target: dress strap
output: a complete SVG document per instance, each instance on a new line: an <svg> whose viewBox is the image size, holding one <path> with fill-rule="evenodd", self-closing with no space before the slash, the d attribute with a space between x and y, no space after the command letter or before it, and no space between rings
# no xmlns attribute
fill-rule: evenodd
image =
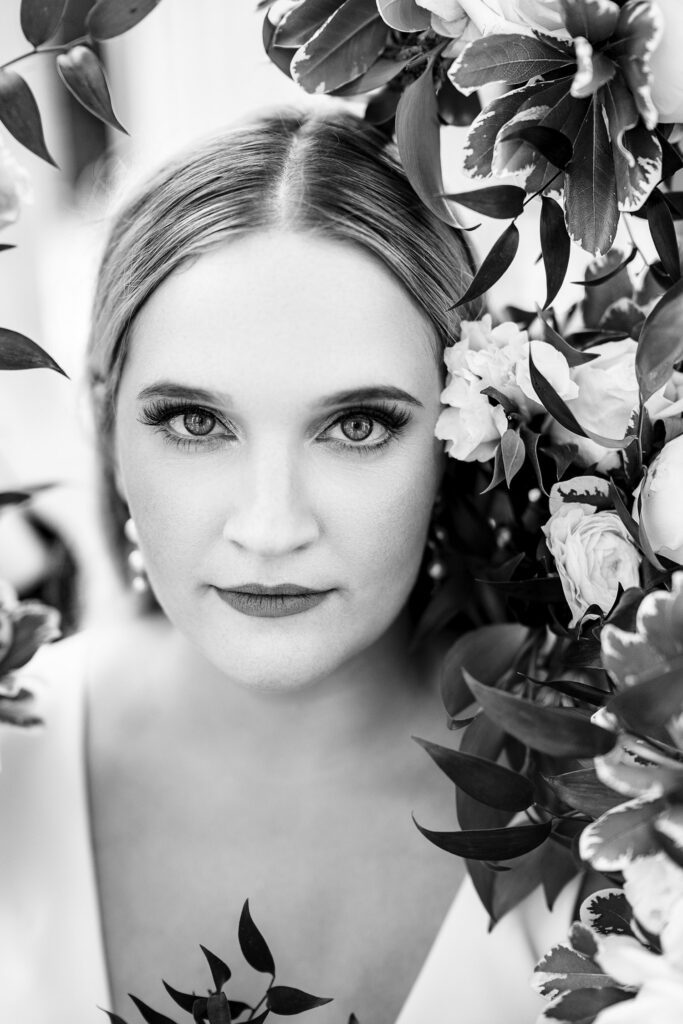
<svg viewBox="0 0 683 1024"><path fill-rule="evenodd" d="M0 1019L36 1024L95 1024L101 1015L96 1007L111 1007L90 830L84 742L86 656L87 642L84 633L41 649L21 675L37 693L44 726L29 732L8 726L0 729L0 908Z"/></svg>

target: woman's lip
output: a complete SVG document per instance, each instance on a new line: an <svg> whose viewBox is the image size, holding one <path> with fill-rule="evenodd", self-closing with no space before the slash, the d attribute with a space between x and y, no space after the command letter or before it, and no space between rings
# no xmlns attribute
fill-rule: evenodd
<svg viewBox="0 0 683 1024"><path fill-rule="evenodd" d="M255 583L246 583L227 588L219 588L232 593L242 593L260 595L297 595L323 593L329 592L318 588L302 586L292 583L286 583L267 585Z"/></svg>
<svg viewBox="0 0 683 1024"><path fill-rule="evenodd" d="M250 616L271 618L289 616L304 612L318 605L328 596L331 591L319 591L315 592L305 591L296 594L292 593L275 593L271 590L261 593L215 588L218 595L229 606L243 614Z"/></svg>

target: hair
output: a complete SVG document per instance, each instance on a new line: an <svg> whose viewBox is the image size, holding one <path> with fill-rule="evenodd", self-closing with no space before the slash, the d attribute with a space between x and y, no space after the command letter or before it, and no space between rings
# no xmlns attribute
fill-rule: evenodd
<svg viewBox="0 0 683 1024"><path fill-rule="evenodd" d="M435 355L440 361L443 348L457 340L462 312L451 309L455 296L464 292L475 271L464 233L440 220L416 195L399 163L395 148L380 131L346 111L329 114L281 110L209 138L168 163L141 187L115 215L103 255L96 287L87 358L87 382L92 398L101 477L101 496L106 533L119 571L125 575L128 546L122 529L129 512L116 487L114 452L115 402L135 318L151 294L175 270L204 253L245 235L278 229L305 232L357 245L375 255L397 278L434 327Z"/></svg>

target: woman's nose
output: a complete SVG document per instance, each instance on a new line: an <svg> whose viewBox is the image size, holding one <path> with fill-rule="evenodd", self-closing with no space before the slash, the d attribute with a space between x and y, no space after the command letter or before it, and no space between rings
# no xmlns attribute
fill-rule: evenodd
<svg viewBox="0 0 683 1024"><path fill-rule="evenodd" d="M244 472L236 483L236 491L230 495L230 505L223 528L224 539L254 553L264 556L280 555L309 545L319 537L319 524L308 496L303 465L292 452L287 452L281 447L270 447L260 452L253 450L245 457Z"/></svg>

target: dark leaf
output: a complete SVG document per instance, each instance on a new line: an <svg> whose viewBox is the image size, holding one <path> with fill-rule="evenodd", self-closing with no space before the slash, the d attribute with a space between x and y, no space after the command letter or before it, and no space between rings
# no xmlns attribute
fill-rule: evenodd
<svg viewBox="0 0 683 1024"><path fill-rule="evenodd" d="M0 370L18 370L44 368L52 369L61 374L67 376L58 364L37 344L22 334L5 328L0 328Z"/></svg>
<svg viewBox="0 0 683 1024"><path fill-rule="evenodd" d="M430 12L421 7L413 0L377 0L377 6L384 21L392 28L402 32L421 32L430 28Z"/></svg>
<svg viewBox="0 0 683 1024"><path fill-rule="evenodd" d="M632 935L632 910L624 892L616 889L600 890L591 897L590 901L582 911L582 919L595 931L603 935L615 934L620 935Z"/></svg>
<svg viewBox="0 0 683 1024"><path fill-rule="evenodd" d="M279 47L297 49L306 43L323 24L342 4L344 0L307 0L307 2L298 5L286 14L275 29L274 43Z"/></svg>
<svg viewBox="0 0 683 1024"><path fill-rule="evenodd" d="M621 496L611 477L608 484L609 488L609 494L613 504L614 508L635 544L639 546L639 530L637 525L628 510Z"/></svg>
<svg viewBox="0 0 683 1024"><path fill-rule="evenodd" d="M262 1024L268 1018L270 1011L267 1009L255 1017L249 1019L249 1024Z"/></svg>
<svg viewBox="0 0 683 1024"><path fill-rule="evenodd" d="M519 232L515 224L511 223L494 244L482 263L465 293L451 308L454 309L463 304L479 297L491 288L503 275L512 263L516 254L519 243Z"/></svg>
<svg viewBox="0 0 683 1024"><path fill-rule="evenodd" d="M542 207L540 221L540 241L546 277L546 296L543 309L552 304L564 281L568 265L570 252L570 241L566 226L562 209L555 199L542 195Z"/></svg>
<svg viewBox="0 0 683 1024"><path fill-rule="evenodd" d="M683 669L679 668L663 672L655 677L628 687L613 697L607 706L608 710L617 715L627 729L641 735L664 725L683 708Z"/></svg>
<svg viewBox="0 0 683 1024"><path fill-rule="evenodd" d="M437 97L439 118L447 125L462 127L469 126L481 111L481 104L476 93L469 96L466 96L456 89L448 77L439 86Z"/></svg>
<svg viewBox="0 0 683 1024"><path fill-rule="evenodd" d="M14 71L0 68L0 120L15 139L32 152L55 167L55 162L47 148L44 137L40 112L32 92L23 78Z"/></svg>
<svg viewBox="0 0 683 1024"><path fill-rule="evenodd" d="M210 969L216 991L220 991L230 978L231 974L230 969L224 961L202 945L200 944L201 949L204 954Z"/></svg>
<svg viewBox="0 0 683 1024"><path fill-rule="evenodd" d="M515 217L522 213L525 196L524 190L517 186L509 186L503 185L478 189L471 192L447 194L445 198L458 203L481 214L494 218L501 218L505 219Z"/></svg>
<svg viewBox="0 0 683 1024"><path fill-rule="evenodd" d="M417 737L413 737L433 759L437 765L455 785L459 786L471 796L481 802L503 810L519 811L528 807L533 801L533 787L526 777L492 761L435 744Z"/></svg>
<svg viewBox="0 0 683 1024"><path fill-rule="evenodd" d="M503 828L448 832L433 831L422 827L413 817L414 822L421 833L432 843L446 852L462 857L479 860L507 860L531 851L543 843L551 833L551 822L521 826L514 826Z"/></svg>
<svg viewBox="0 0 683 1024"><path fill-rule="evenodd" d="M560 335L552 326L543 314L542 310L538 309L538 315L543 324L544 340L550 344L563 354L569 366L574 367L584 364L598 358L599 353L592 353L581 351L575 348Z"/></svg>
<svg viewBox="0 0 683 1024"><path fill-rule="evenodd" d="M106 1010L102 1008L98 1007L98 1009L103 1009L103 1012L106 1013L109 1018L111 1024L128 1024L125 1020L117 1014L111 1011Z"/></svg>
<svg viewBox="0 0 683 1024"><path fill-rule="evenodd" d="M571 238L592 254L604 254L610 249L614 241L619 220L614 161L611 143L600 102L596 99L591 99L574 143L574 157L568 170L565 185L565 213L568 230Z"/></svg>
<svg viewBox="0 0 683 1024"><path fill-rule="evenodd" d="M528 97L532 103L544 87L543 83L536 82L498 97L485 106L481 112L475 119L467 135L467 150L465 154L464 169L475 178L482 179L491 175L493 157L498 134L515 114Z"/></svg>
<svg viewBox="0 0 683 1024"><path fill-rule="evenodd" d="M541 882L543 887L546 904L549 910L553 909L554 904L568 882L576 877L578 869L572 853L557 843L547 843L543 849L544 855L541 865Z"/></svg>
<svg viewBox="0 0 683 1024"><path fill-rule="evenodd" d="M592 724L585 713L572 709L539 705L516 695L487 686L475 679L465 671L465 676L469 687L489 718L521 742L539 751L558 757L592 757L608 752L614 745L616 736Z"/></svg>
<svg viewBox="0 0 683 1024"><path fill-rule="evenodd" d="M66 0L21 0L20 15L21 28L25 37L32 46L36 48L51 39L57 33L66 5Z"/></svg>
<svg viewBox="0 0 683 1024"><path fill-rule="evenodd" d="M552 948L536 966L535 973L540 976L536 982L545 997L553 997L562 992L585 989L597 990L606 986L613 987L615 983L613 978L606 974L594 959L564 945L560 945Z"/></svg>
<svg viewBox="0 0 683 1024"><path fill-rule="evenodd" d="M490 481L485 489L481 491L482 495L488 493L498 486L505 479L505 475L500 445L499 444L494 453L493 465L493 469Z"/></svg>
<svg viewBox="0 0 683 1024"><path fill-rule="evenodd" d="M651 236L663 266L672 283L681 279L680 259L676 232L673 219L668 205L659 189L655 188L648 198L646 205L647 218Z"/></svg>
<svg viewBox="0 0 683 1024"><path fill-rule="evenodd" d="M209 1024L233 1024L227 997L224 992L220 991L209 995L207 1001L207 1013Z"/></svg>
<svg viewBox="0 0 683 1024"><path fill-rule="evenodd" d="M230 1012L233 1018L240 1016L245 1012L252 1009L250 1005L240 1001L233 1000L229 1000L229 1004Z"/></svg>
<svg viewBox="0 0 683 1024"><path fill-rule="evenodd" d="M553 679L539 680L527 675L530 680L538 685L545 686L595 706L603 706L610 697L610 693L573 679Z"/></svg>
<svg viewBox="0 0 683 1024"><path fill-rule="evenodd" d="M522 128L516 129L505 136L506 141L511 141L517 139L530 145L549 163L555 167L564 170L572 159L573 153L572 141L563 133L556 129L542 125L529 125Z"/></svg>
<svg viewBox="0 0 683 1024"><path fill-rule="evenodd" d="M545 485L538 457L538 446L541 435L531 430L525 426L521 426L520 432L525 448L526 454L533 467L539 488L543 494L548 495Z"/></svg>
<svg viewBox="0 0 683 1024"><path fill-rule="evenodd" d="M291 64L295 51L287 48L278 46L274 44L276 29L266 14L266 16L263 21L262 28L262 42L265 53L271 62L283 73L291 78Z"/></svg>
<svg viewBox="0 0 683 1024"><path fill-rule="evenodd" d="M602 437L604 436L593 433L579 424L567 405L537 368L534 363L530 347L529 358L529 363L531 382L534 389L544 407L562 426L576 434L589 438L604 447L616 449L624 448L629 441L628 437L620 440Z"/></svg>
<svg viewBox="0 0 683 1024"><path fill-rule="evenodd" d="M364 118L368 123L378 126L382 126L393 120L396 115L397 106L401 96L401 92L397 89L389 87L375 94L369 101L365 110Z"/></svg>
<svg viewBox="0 0 683 1024"><path fill-rule="evenodd" d="M129 993L129 996L135 1004L144 1020L148 1024L177 1024L172 1019L154 1010L137 997Z"/></svg>
<svg viewBox="0 0 683 1024"><path fill-rule="evenodd" d="M452 66L449 74L455 85L466 94L491 82L505 81L515 84L571 66L574 62L574 57L535 37L516 34L491 34L470 43L462 52Z"/></svg>
<svg viewBox="0 0 683 1024"><path fill-rule="evenodd" d="M683 317L683 280L679 280L665 293L646 318L640 334L636 356L636 371L639 383L642 401L646 401L670 379L674 365L683 358L683 332L680 327Z"/></svg>
<svg viewBox="0 0 683 1024"><path fill-rule="evenodd" d="M199 997L195 994L190 994L179 991L162 979L162 983L171 998L179 1007L189 1013L192 1013L194 1004Z"/></svg>
<svg viewBox="0 0 683 1024"><path fill-rule="evenodd" d="M500 447L506 483L509 488L513 479L523 466L525 458L525 448L524 443L518 431L508 427L501 439Z"/></svg>
<svg viewBox="0 0 683 1024"><path fill-rule="evenodd" d="M386 85L399 75L408 63L407 59L400 61L384 59L380 57L364 74L345 85L333 91L333 95L340 96L352 96L372 92ZM400 92L395 99L397 104Z"/></svg>
<svg viewBox="0 0 683 1024"><path fill-rule="evenodd" d="M453 718L472 702L472 696L466 684L463 672L464 668L486 684L494 684L515 666L516 658L529 636L529 629L517 623L487 625L459 637L444 656L441 680L441 694L448 714Z"/></svg>
<svg viewBox="0 0 683 1024"><path fill-rule="evenodd" d="M28 492L8 491L4 492L0 492L0 508L6 505L20 504L30 499L30 495Z"/></svg>
<svg viewBox="0 0 683 1024"><path fill-rule="evenodd" d="M108 85L103 67L98 58L88 46L78 45L65 53L58 55L56 62L58 73L69 90L80 103L95 116L110 126L127 134L125 128L121 125L113 111Z"/></svg>
<svg viewBox="0 0 683 1024"><path fill-rule="evenodd" d="M308 93L330 92L360 77L373 65L386 45L388 29L379 15L375 4L369 4L367 0L346 0L295 54L291 65L292 77Z"/></svg>
<svg viewBox="0 0 683 1024"><path fill-rule="evenodd" d="M264 938L252 919L249 908L249 901L246 900L241 913L238 929L238 938L241 950L247 962L251 967L260 972L275 975L275 966L271 952Z"/></svg>
<svg viewBox="0 0 683 1024"><path fill-rule="evenodd" d="M580 769L550 778L546 780L560 799L573 808L596 818L623 801L623 796L610 789L599 780L594 769Z"/></svg>
<svg viewBox="0 0 683 1024"><path fill-rule="evenodd" d="M619 11L617 4L611 3L591 3L584 0L563 0L561 6L567 32L573 37L582 37L588 40L593 46L606 41L613 35L617 26Z"/></svg>
<svg viewBox="0 0 683 1024"><path fill-rule="evenodd" d="M98 0L90 11L86 20L86 26L88 31L93 38L99 40L106 40L122 34L139 23L159 4L161 0Z"/></svg>
<svg viewBox="0 0 683 1024"><path fill-rule="evenodd" d="M280 1015L291 1015L298 1014L331 1002L331 998L317 997L292 987L284 986L274 986L269 989L267 1000L267 1004L270 1011Z"/></svg>
<svg viewBox="0 0 683 1024"><path fill-rule="evenodd" d="M441 143L441 130L438 115L438 104L434 89L433 64L430 60L426 69L420 77L405 89L398 104L396 115L396 136L402 164L413 188L425 205L441 219L451 224L456 222L447 202L442 197L444 190L441 169L440 147Z"/></svg>

